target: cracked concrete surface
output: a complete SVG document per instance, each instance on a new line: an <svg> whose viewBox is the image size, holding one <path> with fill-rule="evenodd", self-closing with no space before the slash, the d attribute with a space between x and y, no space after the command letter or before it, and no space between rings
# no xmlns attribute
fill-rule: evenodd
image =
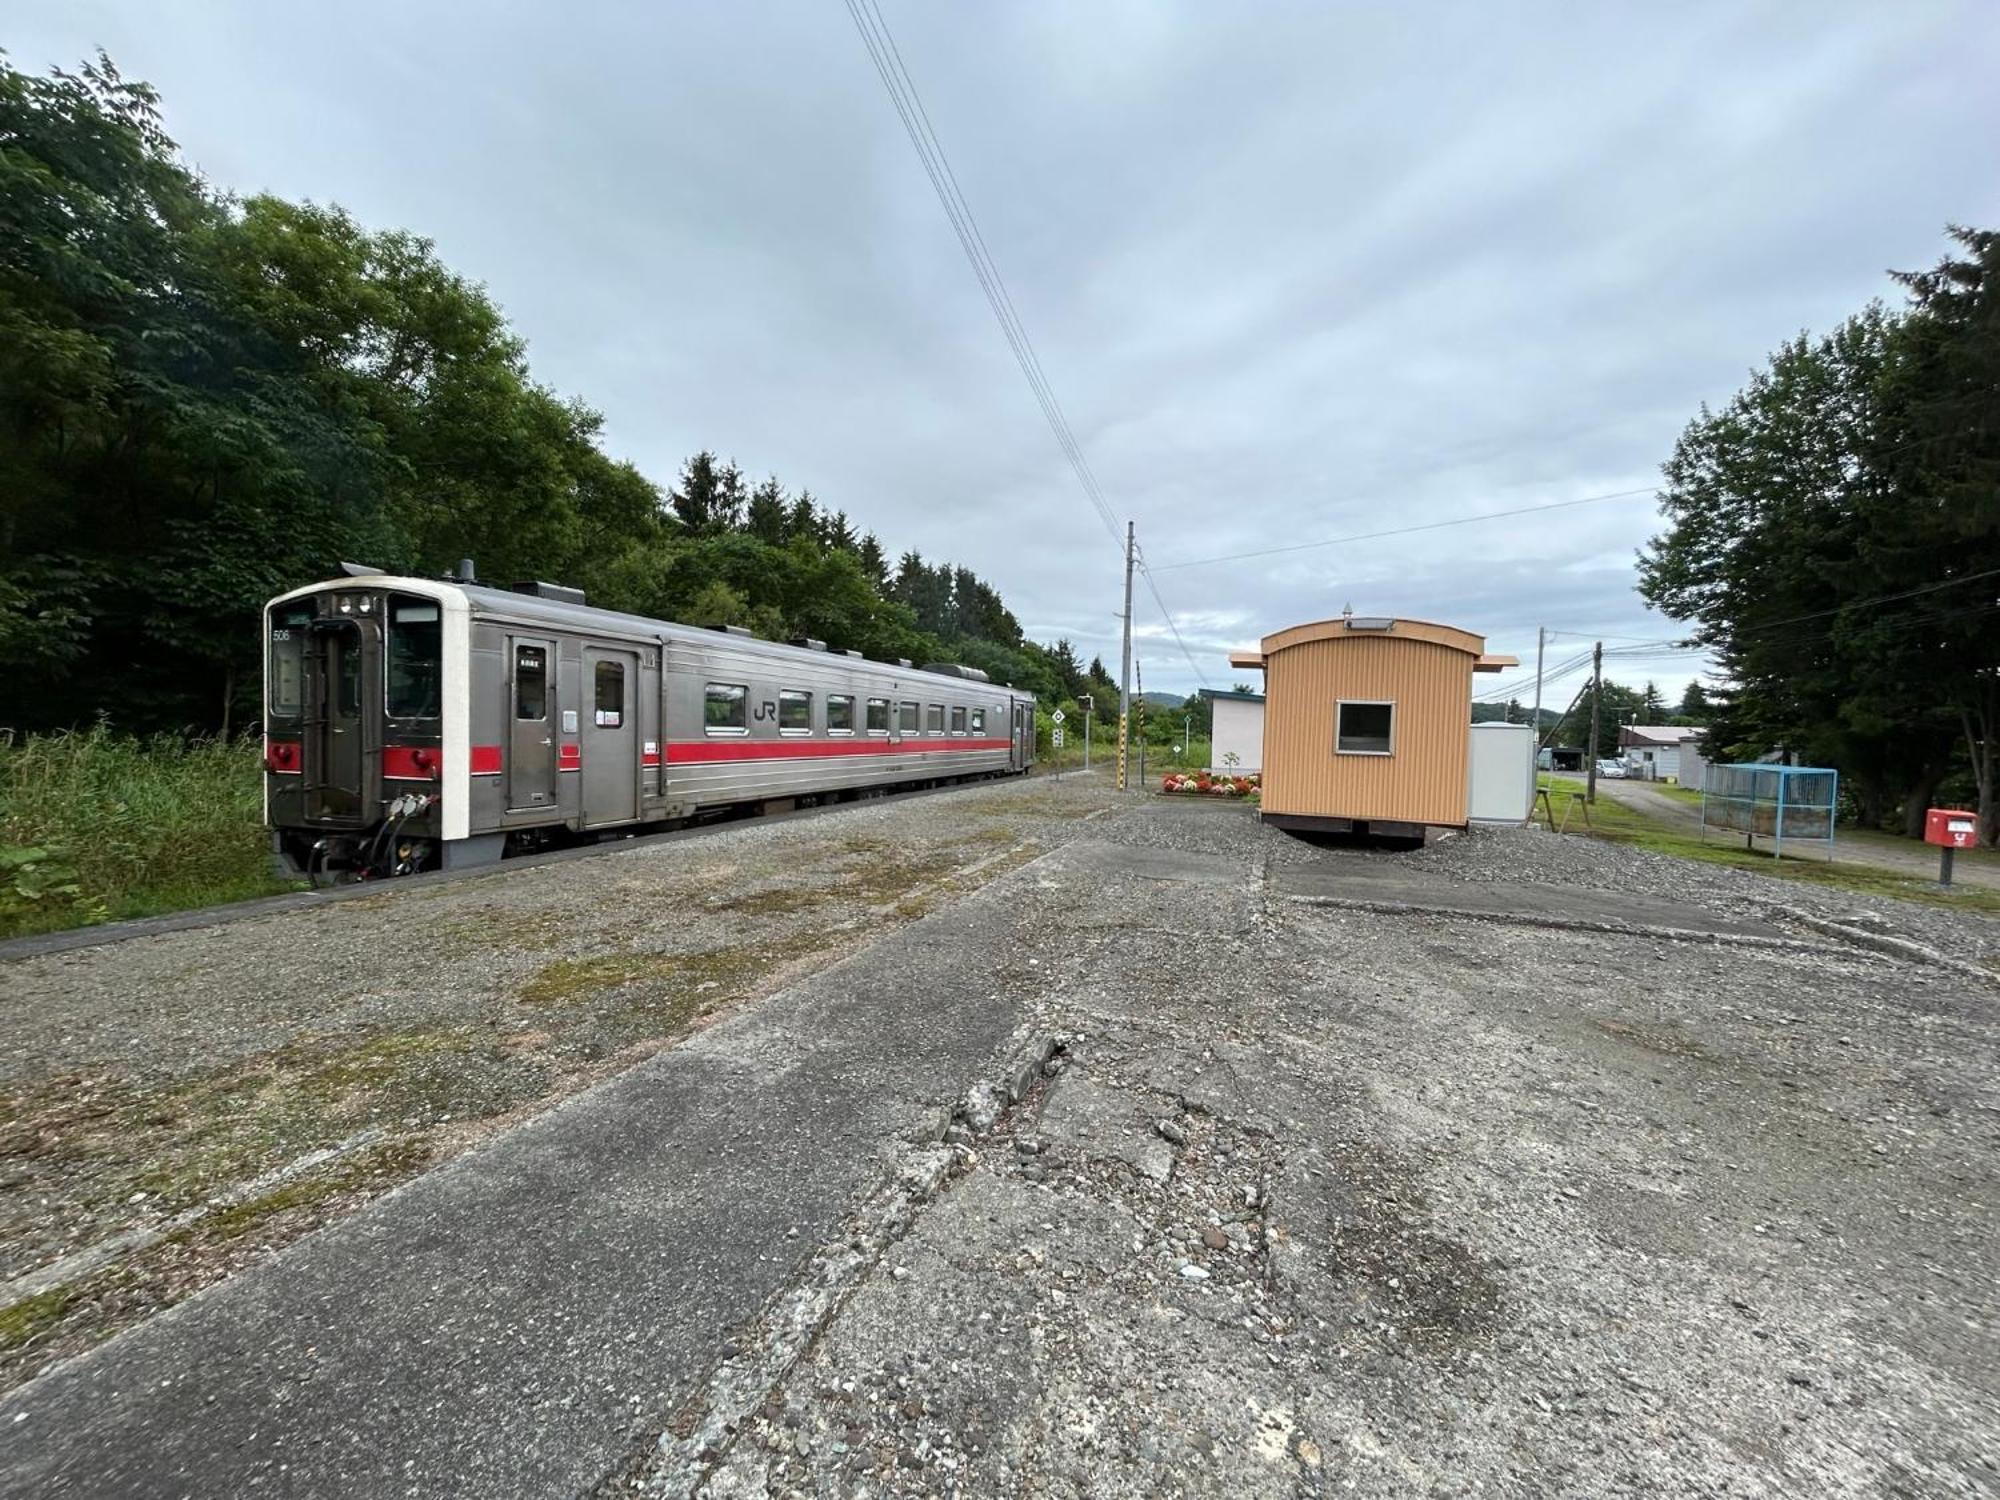
<svg viewBox="0 0 2000 1500"><path fill-rule="evenodd" d="M705 1488L712 1495L1413 1495L1985 1495L2000 1481L1995 1336L1993 1000L1980 984L1834 949L1735 948L1659 934L1646 901L1631 932L1518 928L1452 912L1383 914L1278 901L1256 877L1265 860L1351 874L1338 856L1270 845L1226 809L1156 805L1041 863L1019 911L1020 962L1049 973L1032 1015L1069 1040L1057 1076L968 1149L963 1170L876 1268L738 1437ZM1741 931L1729 916L1683 906L1676 928ZM1615 898L1578 901L1589 921L1616 920Z"/></svg>

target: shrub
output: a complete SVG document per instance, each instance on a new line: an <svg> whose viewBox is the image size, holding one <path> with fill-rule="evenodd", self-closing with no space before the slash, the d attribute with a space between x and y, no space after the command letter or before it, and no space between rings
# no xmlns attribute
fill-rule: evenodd
<svg viewBox="0 0 2000 1500"><path fill-rule="evenodd" d="M259 746L251 741L186 740L169 735L140 739L99 728L0 741L0 936L11 936L261 895L286 888L270 874L263 827Z"/></svg>

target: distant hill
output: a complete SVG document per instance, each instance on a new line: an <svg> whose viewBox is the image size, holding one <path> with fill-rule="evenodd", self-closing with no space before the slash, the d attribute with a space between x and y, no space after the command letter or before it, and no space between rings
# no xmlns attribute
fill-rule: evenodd
<svg viewBox="0 0 2000 1500"><path fill-rule="evenodd" d="M1187 700L1185 696L1163 691L1150 691L1138 696L1150 707L1173 709L1179 710Z"/></svg>
<svg viewBox="0 0 2000 1500"><path fill-rule="evenodd" d="M1504 722L1508 717L1508 706L1504 703L1476 702L1472 704L1471 723ZM1557 723L1562 716L1559 710L1544 706L1541 712L1541 725L1545 729ZM1526 724L1533 720L1534 712L1530 706L1522 705L1515 712L1514 722Z"/></svg>

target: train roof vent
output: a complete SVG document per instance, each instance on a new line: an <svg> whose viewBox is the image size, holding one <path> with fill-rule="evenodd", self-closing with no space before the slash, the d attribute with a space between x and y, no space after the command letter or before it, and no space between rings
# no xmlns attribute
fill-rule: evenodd
<svg viewBox="0 0 2000 1500"><path fill-rule="evenodd" d="M913 662L907 658L899 658L897 664L902 668L908 669L913 667Z"/></svg>
<svg viewBox="0 0 2000 1500"><path fill-rule="evenodd" d="M582 589L538 580L515 582L511 587L511 592L552 601L581 606L586 604L586 595Z"/></svg>
<svg viewBox="0 0 2000 1500"><path fill-rule="evenodd" d="M718 627L722 632L736 637L752 638L754 634L749 628L731 624L727 624Z"/></svg>
<svg viewBox="0 0 2000 1500"><path fill-rule="evenodd" d="M823 640L804 636L791 638L789 642L792 646L809 650L824 652L828 648Z"/></svg>
<svg viewBox="0 0 2000 1500"><path fill-rule="evenodd" d="M940 662L927 664L923 669L928 672L953 677L968 681L984 683L990 681L988 674L983 670L961 664Z"/></svg>
<svg viewBox="0 0 2000 1500"><path fill-rule="evenodd" d="M863 653L859 650L850 648L845 650L843 654L849 658L858 659L862 659Z"/></svg>

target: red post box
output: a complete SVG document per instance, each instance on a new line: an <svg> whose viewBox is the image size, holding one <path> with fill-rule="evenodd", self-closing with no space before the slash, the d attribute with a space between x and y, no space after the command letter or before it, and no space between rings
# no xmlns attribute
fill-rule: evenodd
<svg viewBox="0 0 2000 1500"><path fill-rule="evenodd" d="M1978 836L1978 816L1968 810L1926 809L1925 841L1941 848L1939 881L1942 886L1949 887L1952 881L1954 853L1957 849L1974 847Z"/></svg>
<svg viewBox="0 0 2000 1500"><path fill-rule="evenodd" d="M1927 810L1924 839L1926 843L1949 848L1970 848L1976 844L1978 832L1978 816L1970 811L1932 808Z"/></svg>

